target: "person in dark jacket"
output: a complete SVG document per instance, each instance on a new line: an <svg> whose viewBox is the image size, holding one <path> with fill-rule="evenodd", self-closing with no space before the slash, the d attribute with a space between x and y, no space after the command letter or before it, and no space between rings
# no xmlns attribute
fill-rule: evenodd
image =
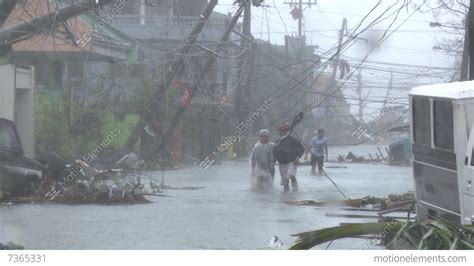
<svg viewBox="0 0 474 266"><path fill-rule="evenodd" d="M290 187L290 179L293 192L298 190L298 185L296 177L298 162L299 164L299 159L304 153L305 149L303 144L296 138L290 135L289 129L289 125L286 123L279 126L278 128L280 135L280 139L276 142L273 150L273 154L275 159L279 164L279 170L281 178L281 184L284 188L284 192L288 192Z"/></svg>

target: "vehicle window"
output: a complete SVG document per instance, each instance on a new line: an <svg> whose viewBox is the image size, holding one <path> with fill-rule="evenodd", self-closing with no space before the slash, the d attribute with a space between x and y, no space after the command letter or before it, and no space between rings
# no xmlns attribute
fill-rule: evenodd
<svg viewBox="0 0 474 266"><path fill-rule="evenodd" d="M14 149L18 149L18 143L17 143L14 130L10 126L6 125L8 124L0 123L0 148Z"/></svg>
<svg viewBox="0 0 474 266"><path fill-rule="evenodd" d="M431 143L431 126L430 107L430 103L428 99L413 98L413 113L414 135L414 141L419 144L430 145Z"/></svg>
<svg viewBox="0 0 474 266"><path fill-rule="evenodd" d="M471 157L471 161L470 165L473 166L474 166L474 146L472 149Z"/></svg>
<svg viewBox="0 0 474 266"><path fill-rule="evenodd" d="M450 150L454 150L454 144L453 121L453 109L451 101L437 100L433 101L433 110L434 132L434 142L436 147Z"/></svg>

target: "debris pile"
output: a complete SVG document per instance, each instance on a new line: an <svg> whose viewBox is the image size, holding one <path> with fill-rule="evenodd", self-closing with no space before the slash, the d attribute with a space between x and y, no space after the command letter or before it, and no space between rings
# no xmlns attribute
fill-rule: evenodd
<svg viewBox="0 0 474 266"><path fill-rule="evenodd" d="M92 167L82 160L77 160L71 164L65 164L51 163L50 166L57 166L54 169L50 167L45 171L46 175L39 186L34 189L33 193L26 195L2 195L3 199L0 196L0 201L15 203L49 203L72 204L126 204L149 203L145 196L165 196L160 194L162 191L161 187L153 182L151 176L149 181L145 182L143 179L146 175L137 171L131 171L127 172L120 169L113 169L99 170Z"/></svg>

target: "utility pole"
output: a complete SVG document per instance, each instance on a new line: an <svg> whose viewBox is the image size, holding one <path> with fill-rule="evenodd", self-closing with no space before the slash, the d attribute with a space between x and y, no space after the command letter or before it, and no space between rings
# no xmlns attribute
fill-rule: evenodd
<svg viewBox="0 0 474 266"><path fill-rule="evenodd" d="M249 53L248 49L252 46L249 40L247 40L251 38L251 1L242 1L242 5L244 6L244 15L242 29L242 35L247 37L246 38L242 38L241 43L241 47L242 51L240 58L239 57L240 65L239 73L238 77L243 77L246 73L245 68ZM242 112L243 98L247 94L243 91L247 89L242 78L239 79L237 88L236 93L236 97L235 110L236 114L239 118Z"/></svg>
<svg viewBox="0 0 474 266"><path fill-rule="evenodd" d="M468 29L465 30L468 31L468 35L469 45L468 43L469 49L469 80L474 80L474 44L473 40L474 34L474 0L470 0L469 12L468 15L469 25Z"/></svg>
<svg viewBox="0 0 474 266"><path fill-rule="evenodd" d="M239 57L240 64L239 65L239 71L236 92L235 115L239 121L242 118L243 110L246 109L247 101L243 100L248 98L249 84L246 77L250 71L249 61L251 54L252 44L250 40L252 40L251 27L251 1L241 1L244 9L244 15L242 27L242 36L241 47L242 51ZM245 142L240 142L234 146L235 152L239 155L241 155L243 150L246 145Z"/></svg>
<svg viewBox="0 0 474 266"><path fill-rule="evenodd" d="M159 151L164 151L167 143L175 128L178 123L186 112L186 108L184 106L180 106L177 111L175 116L172 121L170 126L164 134L158 147ZM197 77L191 86L192 90L190 96L189 102L191 102L199 88L201 82L205 77L216 61L216 57L212 56L201 69ZM227 45L227 42L230 35L244 9L245 8L241 6L237 11L228 26L216 48L216 53L220 53L218 52Z"/></svg>
<svg viewBox="0 0 474 266"><path fill-rule="evenodd" d="M306 1L308 2L303 2L303 0L297 0L297 2L296 2L293 0L290 2L284 2L284 4L286 4L290 5L290 7L298 8L297 12L299 12L298 21L298 37L302 37L304 35L303 32L303 21L304 17L303 12L303 5L310 7L317 4L317 1L315 0L311 1L311 0Z"/></svg>
<svg viewBox="0 0 474 266"><path fill-rule="evenodd" d="M298 26L298 37L302 37L302 28L303 24L302 26L303 14L303 5L302 0L299 0L299 9L301 13L301 16L299 17Z"/></svg>
<svg viewBox="0 0 474 266"><path fill-rule="evenodd" d="M390 94L393 88L393 75L390 69L390 78L388 86L386 95L385 96L384 103L382 109L383 110L387 110L388 107L386 106L390 103L388 102Z"/></svg>
<svg viewBox="0 0 474 266"><path fill-rule="evenodd" d="M51 28L51 24L54 23L58 24L68 19L89 11L97 7L103 6L111 2L111 0L98 0L94 1L88 0L84 0L78 3L74 3L59 10L45 15L33 18L30 20L25 22L0 31L0 48L8 47L15 43L20 41L27 37L40 33L42 28Z"/></svg>
<svg viewBox="0 0 474 266"><path fill-rule="evenodd" d="M169 86L178 73L182 70L184 63L184 58L183 54L186 54L191 48L196 41L198 36L199 35L218 2L217 0L211 0L206 7L206 8L199 18L199 20L185 40L184 43L181 47L176 53L180 55L178 59L174 61L170 68L165 71L162 81L159 88L157 92L159 97L165 94L166 91ZM129 137L125 146L125 150L131 151L137 142L146 124L142 121L139 121L136 125L134 129ZM149 106L147 109L148 111L153 109L153 106Z"/></svg>
<svg viewBox="0 0 474 266"><path fill-rule="evenodd" d="M336 79L337 68L339 63L340 55L342 48L343 37L344 37L346 29L347 29L347 21L345 17L342 22L342 24L341 28L339 32L339 41L337 50L336 54L333 59L334 61L333 65L332 80L335 81Z"/></svg>
<svg viewBox="0 0 474 266"><path fill-rule="evenodd" d="M470 26L470 12L467 13L465 20L465 27L464 44L463 49L462 60L460 78L461 81L465 81L468 80L469 62L469 45L470 37L469 33L470 29L469 24Z"/></svg>

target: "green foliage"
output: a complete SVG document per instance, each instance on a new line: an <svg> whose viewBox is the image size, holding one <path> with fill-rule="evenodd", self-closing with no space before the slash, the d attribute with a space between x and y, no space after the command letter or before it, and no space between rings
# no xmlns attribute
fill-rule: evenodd
<svg viewBox="0 0 474 266"><path fill-rule="evenodd" d="M437 221L417 222L369 223L361 224L354 224L339 226L297 234L298 240L289 248L294 250L309 249L326 242L344 238L365 235L374 234L382 238L382 244L389 249L404 249L437 250L474 250L474 227L460 225L444 220L435 220Z"/></svg>
<svg viewBox="0 0 474 266"><path fill-rule="evenodd" d="M95 147L101 139L100 129L93 125L88 124L80 125L75 124L76 120L90 113L98 113L91 110L83 110L77 109L66 104L64 98L68 97L66 92L60 100L55 104L49 97L44 94L38 94L36 98L36 122L35 126L36 140L36 149L38 154L46 154L49 152L54 152L70 158L74 158L86 153Z"/></svg>
<svg viewBox="0 0 474 266"><path fill-rule="evenodd" d="M290 247L290 250L306 250L323 243L343 238L352 237L361 235L372 234L376 234L384 230L390 223L367 223L365 224L352 224L339 226L318 230L296 234L298 238L296 242Z"/></svg>
<svg viewBox="0 0 474 266"><path fill-rule="evenodd" d="M438 220L434 221L429 221L425 223L415 222L407 222L394 236L390 235L384 239L384 243L387 248L392 249L398 248L397 243L407 243L409 249L430 250L470 250L474 249L474 227L470 226L464 226L443 220Z"/></svg>

